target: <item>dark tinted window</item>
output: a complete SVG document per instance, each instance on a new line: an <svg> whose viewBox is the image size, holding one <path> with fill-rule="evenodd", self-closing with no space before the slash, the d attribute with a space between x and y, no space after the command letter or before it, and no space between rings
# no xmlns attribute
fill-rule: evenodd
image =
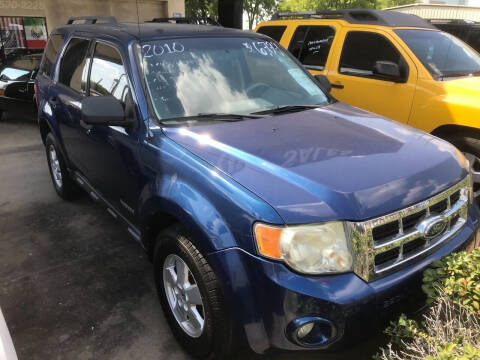
<svg viewBox="0 0 480 360"><path fill-rule="evenodd" d="M42 67L40 71L44 74L49 77L52 72L52 68L58 53L58 52L64 41L64 36L60 34L53 34L50 38L46 47L44 55L44 61Z"/></svg>
<svg viewBox="0 0 480 360"><path fill-rule="evenodd" d="M339 72L345 74L358 76L375 77L374 68L377 61L386 61L393 62L399 65L401 69L405 69L406 66L400 54L390 41L381 35L375 33L365 32L349 32L346 37L343 48L340 60Z"/></svg>
<svg viewBox="0 0 480 360"><path fill-rule="evenodd" d="M303 47L306 34L307 34L308 26L299 26L295 31L290 43L289 48L288 50L296 57L298 58Z"/></svg>
<svg viewBox="0 0 480 360"><path fill-rule="evenodd" d="M465 38L462 38L466 43L472 47L478 52L480 53L480 28L476 27L468 30L465 32L467 33Z"/></svg>
<svg viewBox="0 0 480 360"><path fill-rule="evenodd" d="M79 92L86 90L86 76L88 71L87 60L87 54L90 42L89 40L74 38L69 42L61 61L59 76L59 82Z"/></svg>
<svg viewBox="0 0 480 360"><path fill-rule="evenodd" d="M128 81L126 72L120 54L114 47L101 43L97 43L96 46L93 59L90 80L90 95L95 96L107 96L111 95L124 103L128 93Z"/></svg>
<svg viewBox="0 0 480 360"><path fill-rule="evenodd" d="M279 42L286 28L286 26L263 26L258 29L257 32L266 35L275 40Z"/></svg>
<svg viewBox="0 0 480 360"><path fill-rule="evenodd" d="M324 68L326 63L332 42L336 31L332 28L327 26L311 26L308 30L299 58L302 64L309 66L313 66L322 69Z"/></svg>

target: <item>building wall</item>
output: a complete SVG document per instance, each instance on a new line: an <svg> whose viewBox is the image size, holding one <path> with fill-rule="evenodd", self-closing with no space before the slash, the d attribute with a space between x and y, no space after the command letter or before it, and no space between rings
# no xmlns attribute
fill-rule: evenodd
<svg viewBox="0 0 480 360"><path fill-rule="evenodd" d="M426 19L459 19L476 21L480 21L480 7L468 6L447 5L435 4L415 4L411 5L407 5L388 9L419 16Z"/></svg>
<svg viewBox="0 0 480 360"><path fill-rule="evenodd" d="M55 28L66 23L67 19L72 16L92 15L107 16L115 16L118 21L137 21L137 8L135 0L0 0L0 16L31 16L46 17L47 21L47 27L49 32ZM164 17L171 16L175 13L185 14L184 0L170 0L166 1L158 0L138 0L138 17L140 21L150 20L156 17Z"/></svg>

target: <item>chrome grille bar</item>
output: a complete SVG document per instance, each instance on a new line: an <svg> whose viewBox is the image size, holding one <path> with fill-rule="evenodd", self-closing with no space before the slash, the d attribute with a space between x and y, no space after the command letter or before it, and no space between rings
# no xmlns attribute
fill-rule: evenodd
<svg viewBox="0 0 480 360"><path fill-rule="evenodd" d="M468 202L469 178L467 177L449 189L425 201L381 217L363 222L352 222L348 224L354 257L354 270L364 281L372 281L406 265L406 264L431 252L441 244L449 240L465 225L468 215ZM445 224L439 233L430 239L424 232L422 226L438 218ZM374 239L374 230L381 226L390 225L394 226L390 233L396 233L379 239ZM408 216L410 224L407 229L404 220ZM459 198L453 204L451 200L454 194ZM431 211L431 207L437 210L446 209L440 213ZM414 225L410 223L418 217ZM375 259L379 259L378 264Z"/></svg>

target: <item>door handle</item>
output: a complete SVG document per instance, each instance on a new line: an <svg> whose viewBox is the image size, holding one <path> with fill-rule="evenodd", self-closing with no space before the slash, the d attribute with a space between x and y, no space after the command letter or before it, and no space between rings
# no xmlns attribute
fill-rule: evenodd
<svg viewBox="0 0 480 360"><path fill-rule="evenodd" d="M333 84L332 82L331 86L332 88L343 89L344 89L344 85L340 84Z"/></svg>

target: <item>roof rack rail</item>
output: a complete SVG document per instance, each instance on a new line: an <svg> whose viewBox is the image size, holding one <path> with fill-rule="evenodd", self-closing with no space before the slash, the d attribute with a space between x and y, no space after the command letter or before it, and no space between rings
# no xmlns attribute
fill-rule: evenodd
<svg viewBox="0 0 480 360"><path fill-rule="evenodd" d="M415 15L402 13L397 11L385 10L355 9L346 9L344 10L307 11L299 12L280 12L273 15L271 20L276 20L293 18L312 19L341 19L353 24L367 24L380 25L394 27L410 27L431 28L435 28L431 23Z"/></svg>
<svg viewBox="0 0 480 360"><path fill-rule="evenodd" d="M77 21L85 21L81 24L95 24L99 23L103 24L105 23L115 25L117 24L117 21L115 17L111 16L80 16L76 17L70 17L67 22L66 25L71 25L73 24Z"/></svg>
<svg viewBox="0 0 480 360"><path fill-rule="evenodd" d="M479 24L479 23L472 20L462 19L429 19L427 20L434 24L443 24L462 25L472 25Z"/></svg>
<svg viewBox="0 0 480 360"><path fill-rule="evenodd" d="M150 21L150 22L159 23L166 23L187 24L208 25L221 26L217 21L209 17L202 18L192 17L188 18L186 17L169 17L167 18L155 18Z"/></svg>

